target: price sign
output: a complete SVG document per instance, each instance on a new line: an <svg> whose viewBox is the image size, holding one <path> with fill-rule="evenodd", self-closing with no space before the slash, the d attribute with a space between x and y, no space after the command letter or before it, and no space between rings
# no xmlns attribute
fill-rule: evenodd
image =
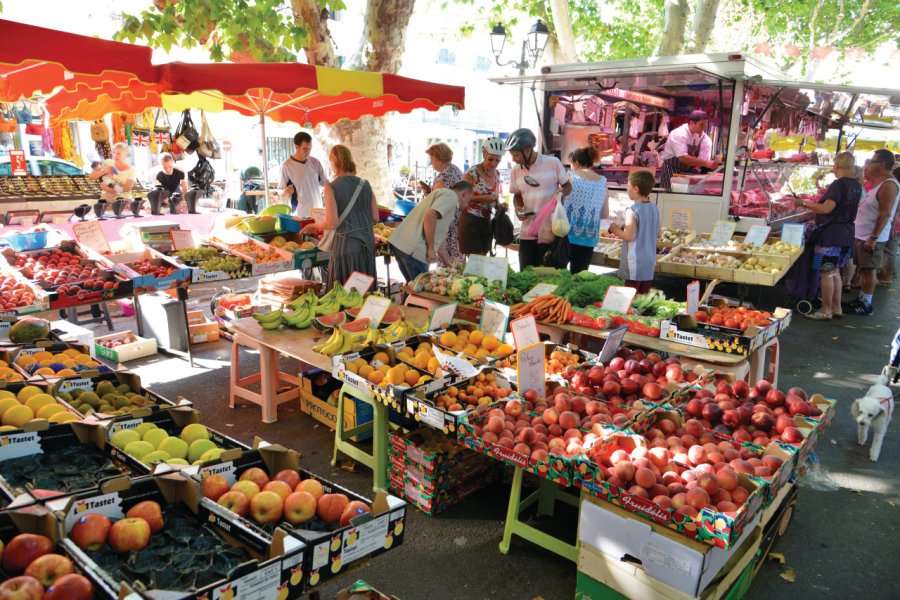
<svg viewBox="0 0 900 600"><path fill-rule="evenodd" d="M543 344L539 343L523 349L517 353L517 384L519 393L522 394L529 390L533 390L542 398L545 394L545 349Z"/></svg>
<svg viewBox="0 0 900 600"><path fill-rule="evenodd" d="M670 212L669 225L670 229L683 230L691 230L691 210L687 208L672 208Z"/></svg>
<svg viewBox="0 0 900 600"><path fill-rule="evenodd" d="M457 307L458 303L454 302L439 306L433 310L430 316L428 327L428 331L432 331L445 328L452 323Z"/></svg>
<svg viewBox="0 0 900 600"><path fill-rule="evenodd" d="M458 375L462 377L467 378L477 375L480 369L478 369L467 360L443 353L435 345L432 350L439 363L441 368L444 372Z"/></svg>
<svg viewBox="0 0 900 600"><path fill-rule="evenodd" d="M483 275L492 285L494 281L501 281L500 288L506 290L508 270L508 262L506 257L490 257L485 260L483 271Z"/></svg>
<svg viewBox="0 0 900 600"><path fill-rule="evenodd" d="M745 237L744 242L756 248L761 247L766 241L771 231L771 227L759 225L756 225L751 227Z"/></svg>
<svg viewBox="0 0 900 600"><path fill-rule="evenodd" d="M705 305L707 304L712 293L718 282L718 279L713 279L708 285L700 301L700 304Z"/></svg>
<svg viewBox="0 0 900 600"><path fill-rule="evenodd" d="M540 339L536 324L536 320L533 315L529 315L512 321L510 325L516 348L521 349L540 343Z"/></svg>
<svg viewBox="0 0 900 600"><path fill-rule="evenodd" d="M535 267L533 270L535 274L541 277L555 277L559 275L559 271L557 269L549 267Z"/></svg>
<svg viewBox="0 0 900 600"><path fill-rule="evenodd" d="M493 335L501 340L504 339L507 328L510 310L509 306L485 299L483 307L481 320L479 328L485 335Z"/></svg>
<svg viewBox="0 0 900 600"><path fill-rule="evenodd" d="M486 257L482 255L469 255L464 270L464 274L482 276L484 272Z"/></svg>
<svg viewBox="0 0 900 600"><path fill-rule="evenodd" d="M11 174L14 176L27 176L27 163L24 150L10 150L8 154L9 154L11 169Z"/></svg>
<svg viewBox="0 0 900 600"><path fill-rule="evenodd" d="M605 364L615 356L623 341L627 332L627 326L624 326L612 331L607 338L601 351L598 357L598 361Z"/></svg>
<svg viewBox="0 0 900 600"><path fill-rule="evenodd" d="M609 286L601 306L601 310L607 310L616 311L626 315L632 303L637 291L636 289L624 286Z"/></svg>
<svg viewBox="0 0 900 600"><path fill-rule="evenodd" d="M172 243L173 248L175 251L187 248L195 248L196 246L192 231L191 230L171 229L169 233Z"/></svg>
<svg viewBox="0 0 900 600"><path fill-rule="evenodd" d="M109 253L111 249L98 221L86 221L73 224L73 232L76 238L79 242L88 246L101 253Z"/></svg>
<svg viewBox="0 0 900 600"><path fill-rule="evenodd" d="M357 318L359 319L366 318L370 319L370 327L378 327L391 304L390 298L385 298L377 296L369 296L366 300Z"/></svg>
<svg viewBox="0 0 900 600"><path fill-rule="evenodd" d="M310 216L314 219L315 224L320 225L325 222L325 208L315 207L310 209Z"/></svg>
<svg viewBox="0 0 900 600"><path fill-rule="evenodd" d="M354 271L348 278L343 285L344 290L348 292L355 289L362 295L367 294L376 279L369 275L360 272Z"/></svg>
<svg viewBox="0 0 900 600"><path fill-rule="evenodd" d="M721 220L716 222L712 232L709 237L709 242L714 246L724 246L730 241L734 233L736 226L736 222L724 221Z"/></svg>
<svg viewBox="0 0 900 600"><path fill-rule="evenodd" d="M697 314L699 306L699 281L694 281L687 285L687 310L688 314L695 315Z"/></svg>
<svg viewBox="0 0 900 600"><path fill-rule="evenodd" d="M523 297L523 302L529 302L540 296L553 293L558 286L554 284L544 283L539 283L526 293Z"/></svg>
<svg viewBox="0 0 900 600"><path fill-rule="evenodd" d="M786 224L782 226L781 241L788 243L792 245L802 247L804 244L805 225L801 224Z"/></svg>

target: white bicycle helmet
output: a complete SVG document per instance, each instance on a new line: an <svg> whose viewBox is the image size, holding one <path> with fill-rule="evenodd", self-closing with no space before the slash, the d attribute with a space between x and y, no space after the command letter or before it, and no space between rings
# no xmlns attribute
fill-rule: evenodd
<svg viewBox="0 0 900 600"><path fill-rule="evenodd" d="M497 137L491 137L486 139L482 143L482 150L486 153L499 156L503 155L505 151L503 141Z"/></svg>

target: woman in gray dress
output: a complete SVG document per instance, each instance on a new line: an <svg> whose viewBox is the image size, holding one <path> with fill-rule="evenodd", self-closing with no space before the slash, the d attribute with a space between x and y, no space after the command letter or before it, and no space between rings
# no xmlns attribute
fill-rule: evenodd
<svg viewBox="0 0 900 600"><path fill-rule="evenodd" d="M324 188L325 221L322 225L323 230L336 230L329 262L326 289L331 289L334 283L343 284L354 271L376 277L374 224L378 222L378 208L369 182L356 176L356 167L349 149L342 145L336 145L331 149L329 157L334 178ZM355 202L342 221L341 216L357 194Z"/></svg>

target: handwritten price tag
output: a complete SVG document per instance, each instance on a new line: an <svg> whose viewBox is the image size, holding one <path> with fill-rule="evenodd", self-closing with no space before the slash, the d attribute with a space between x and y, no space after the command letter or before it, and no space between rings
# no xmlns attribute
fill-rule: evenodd
<svg viewBox="0 0 900 600"><path fill-rule="evenodd" d="M355 289L362 295L367 294L376 279L369 275L360 272L354 271L348 278L343 285L344 290L348 292Z"/></svg>
<svg viewBox="0 0 900 600"><path fill-rule="evenodd" d="M173 249L177 251L183 249L196 247L195 241L191 230L172 229L168 231L172 242Z"/></svg>
<svg viewBox="0 0 900 600"><path fill-rule="evenodd" d="M369 296L366 300L358 316L358 319L369 318L371 327L378 327L391 304L390 298L384 298L376 296Z"/></svg>
<svg viewBox="0 0 900 600"><path fill-rule="evenodd" d="M491 283L499 280L501 283L500 288L506 290L508 270L508 262L506 257L492 257L485 260L483 271L483 276Z"/></svg>
<svg viewBox="0 0 900 600"><path fill-rule="evenodd" d="M673 208L670 212L669 226L671 229L682 230L691 230L691 210L686 208Z"/></svg>
<svg viewBox="0 0 900 600"><path fill-rule="evenodd" d="M627 332L627 326L623 326L610 333L599 355L598 360L601 363L606 364L615 356L623 341Z"/></svg>
<svg viewBox="0 0 900 600"><path fill-rule="evenodd" d="M97 251L103 253L109 253L111 250L107 239L100 226L99 222L95 221L86 221L73 224L73 232L77 240L81 243L92 248Z"/></svg>
<svg viewBox="0 0 900 600"><path fill-rule="evenodd" d="M543 344L538 343L523 349L517 353L517 384L519 393L522 394L529 390L534 390L541 398L545 393L545 349Z"/></svg>
<svg viewBox="0 0 900 600"><path fill-rule="evenodd" d="M436 347L431 348L443 371L461 376L466 378L476 376L480 370L466 360L442 352Z"/></svg>
<svg viewBox="0 0 900 600"><path fill-rule="evenodd" d="M601 306L601 310L607 310L616 311L626 315L632 303L637 291L636 289L624 286L609 286Z"/></svg>
<svg viewBox="0 0 900 600"><path fill-rule="evenodd" d="M486 257L482 255L469 255L468 259L465 266L464 274L482 276L484 272Z"/></svg>
<svg viewBox="0 0 900 600"><path fill-rule="evenodd" d="M781 241L788 243L792 245L802 247L804 238L805 229L805 225L801 224L786 224L782 226Z"/></svg>
<svg viewBox="0 0 900 600"><path fill-rule="evenodd" d="M736 223L734 222L720 220L716 222L713 230L709 238L710 243L715 246L724 246L730 241L735 231Z"/></svg>
<svg viewBox="0 0 900 600"><path fill-rule="evenodd" d="M745 243L757 248L761 247L766 241L771 231L771 227L759 225L756 225L751 227L745 237Z"/></svg>
<svg viewBox="0 0 900 600"><path fill-rule="evenodd" d="M483 305L482 316L479 328L485 335L492 335L502 340L505 336L507 328L510 311L510 307L490 300L485 300Z"/></svg>
<svg viewBox="0 0 900 600"><path fill-rule="evenodd" d="M428 331L432 331L445 328L452 323L458 304L459 303L453 302L435 308L432 312L429 320Z"/></svg>
<svg viewBox="0 0 900 600"><path fill-rule="evenodd" d="M540 343L540 339L536 324L536 320L533 315L529 315L512 321L510 326L515 343L517 349L525 348Z"/></svg>
<svg viewBox="0 0 900 600"><path fill-rule="evenodd" d="M699 290L700 286L699 281L694 281L687 285L687 312L692 315L696 315L699 307Z"/></svg>
<svg viewBox="0 0 900 600"><path fill-rule="evenodd" d="M556 290L558 286L554 284L544 283L538 283L522 297L524 302L529 302L540 296L552 293Z"/></svg>

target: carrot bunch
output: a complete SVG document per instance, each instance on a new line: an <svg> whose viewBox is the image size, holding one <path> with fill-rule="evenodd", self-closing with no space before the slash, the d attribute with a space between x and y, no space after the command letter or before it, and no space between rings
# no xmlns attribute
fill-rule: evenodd
<svg viewBox="0 0 900 600"><path fill-rule="evenodd" d="M563 298L550 294L544 294L527 303L514 304L511 308L512 315L518 318L523 316L532 315L538 320L550 323L564 324L572 317L573 311L570 303Z"/></svg>

